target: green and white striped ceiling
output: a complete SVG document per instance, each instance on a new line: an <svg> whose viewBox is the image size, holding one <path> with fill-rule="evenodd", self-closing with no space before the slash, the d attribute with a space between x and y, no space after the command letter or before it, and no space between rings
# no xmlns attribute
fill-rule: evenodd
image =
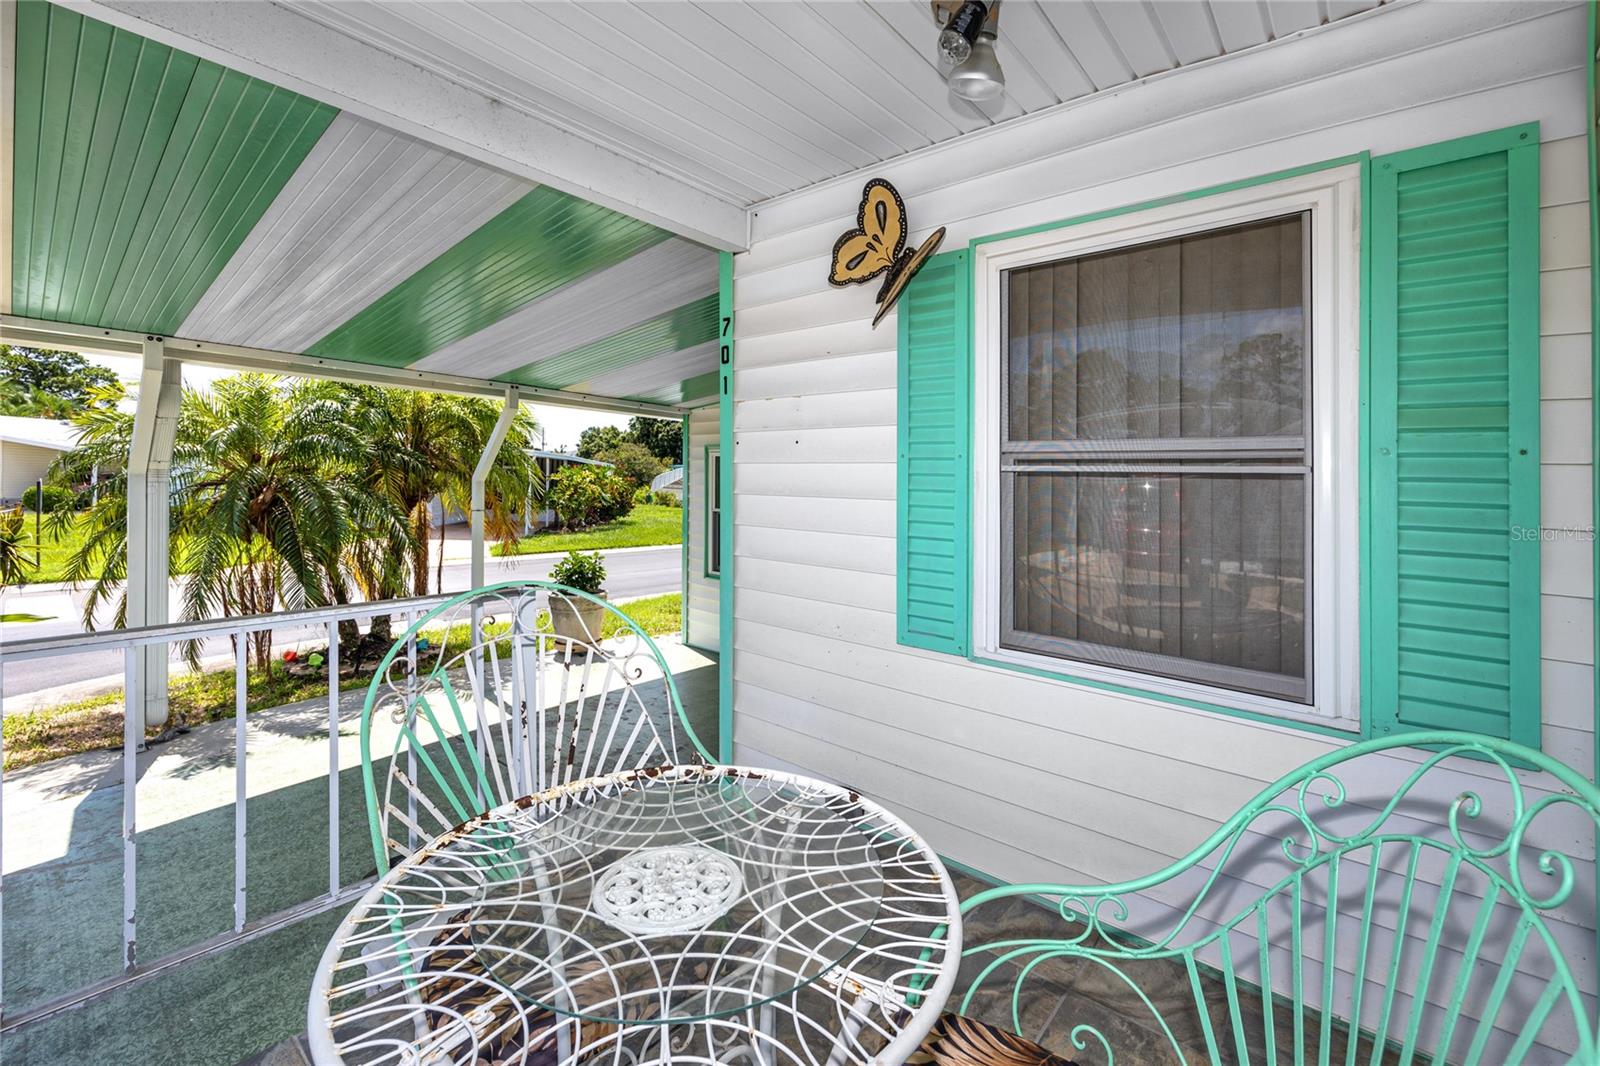
<svg viewBox="0 0 1600 1066"><path fill-rule="evenodd" d="M647 223L476 163L272 85L39 0L23 0L16 8L10 313L31 318L225 343L687 407L715 399L716 254Z"/></svg>

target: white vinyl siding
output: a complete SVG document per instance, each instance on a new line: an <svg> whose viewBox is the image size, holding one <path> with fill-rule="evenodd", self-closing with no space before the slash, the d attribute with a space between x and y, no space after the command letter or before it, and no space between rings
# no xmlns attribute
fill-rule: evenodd
<svg viewBox="0 0 1600 1066"><path fill-rule="evenodd" d="M854 214L862 177L809 189L758 209L751 252L735 256L737 469L734 757L739 763L784 766L855 785L905 816L944 855L1006 881L1104 882L1148 873L1182 856L1268 781L1339 743L1322 736L922 652L895 644L896 349L893 321L870 328L875 287L829 288L827 251ZM1441 23L1489 17L1487 5L1414 5L1385 13L1386 27L1354 25L1283 45L1271 64L1296 75L1270 92L1264 55L1238 57L886 165L872 173L893 181L905 197L912 239L945 224L947 249L987 236L1367 152L1388 152L1528 121L1541 122L1543 233L1543 523L1586 530L1592 525L1584 16L1581 5L1496 7L1504 24L1456 31ZM1543 551L1543 750L1584 773L1593 773L1593 544L1576 537L1546 541ZM1595 992L1593 918L1554 926L1585 990ZM1569 821L1550 829L1580 864L1593 859L1593 833ZM1152 921L1180 901L1164 891L1142 901ZM1372 793L1387 784L1381 773L1364 783ZM1397 754L1388 763L1397 776L1407 763Z"/></svg>

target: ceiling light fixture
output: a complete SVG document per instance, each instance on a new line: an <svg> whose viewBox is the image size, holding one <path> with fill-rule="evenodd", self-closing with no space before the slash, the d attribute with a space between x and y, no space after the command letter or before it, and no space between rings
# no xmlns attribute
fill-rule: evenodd
<svg viewBox="0 0 1600 1066"><path fill-rule="evenodd" d="M987 3L982 0L968 0L958 3L947 0L933 0L935 21L942 26L937 48L941 59L954 64L947 79L950 90L962 98L976 102L991 101L1004 93L1004 77L995 49L999 0Z"/></svg>
<svg viewBox="0 0 1600 1066"><path fill-rule="evenodd" d="M959 96L972 101L988 101L999 97L1004 91L1004 76L994 49L995 36L984 32L972 46L968 58L953 70L948 79L949 88Z"/></svg>
<svg viewBox="0 0 1600 1066"><path fill-rule="evenodd" d="M988 4L980 0L965 0L947 20L937 42L942 56L953 64L961 64L968 58L988 16Z"/></svg>

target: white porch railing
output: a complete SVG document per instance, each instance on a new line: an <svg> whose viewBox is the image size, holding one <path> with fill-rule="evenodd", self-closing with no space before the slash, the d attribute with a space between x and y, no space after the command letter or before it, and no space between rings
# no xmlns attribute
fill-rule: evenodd
<svg viewBox="0 0 1600 1066"><path fill-rule="evenodd" d="M403 633L423 614L455 594L372 602L279 613L12 641L0 645L0 717L4 714L3 672L7 663L72 656L94 651L121 650L124 663L124 731L122 747L122 973L53 996L18 1012L5 1010L3 936L0 932L0 1034L78 1006L101 995L316 915L354 898L367 888L372 878L342 884L340 869L340 755L339 751L340 661L339 623L387 615L400 617ZM234 891L232 929L142 964L138 956L137 907L138 812L136 804L137 756L144 747L144 723L133 695L141 690L145 657L135 650L197 639L234 639L235 705ZM262 631L318 626L326 628L328 691L328 876L326 893L256 919L248 919L247 811L248 635ZM0 918L4 907L4 822L0 806ZM0 805L4 796L3 742L0 738ZM415 659L415 636L409 641L408 654Z"/></svg>

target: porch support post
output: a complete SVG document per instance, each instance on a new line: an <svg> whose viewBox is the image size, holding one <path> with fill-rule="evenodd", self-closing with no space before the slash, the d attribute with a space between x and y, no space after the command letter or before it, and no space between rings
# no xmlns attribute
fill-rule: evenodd
<svg viewBox="0 0 1600 1066"><path fill-rule="evenodd" d="M470 524L471 546L470 583L475 590L485 584L486 559L485 546L486 520L486 482L517 413L520 402L520 392L515 388L508 388L505 394L504 405L473 472L470 487L471 505Z"/></svg>
<svg viewBox="0 0 1600 1066"><path fill-rule="evenodd" d="M143 344L141 373L128 464L126 566L127 627L131 628L163 624L170 620L168 599L169 563L170 472L181 393L181 363L166 358L164 339L150 336ZM131 673L142 678L141 691L128 693L129 715L142 713L145 727L163 726L168 716L168 646L153 645L127 653L141 657L143 669Z"/></svg>

